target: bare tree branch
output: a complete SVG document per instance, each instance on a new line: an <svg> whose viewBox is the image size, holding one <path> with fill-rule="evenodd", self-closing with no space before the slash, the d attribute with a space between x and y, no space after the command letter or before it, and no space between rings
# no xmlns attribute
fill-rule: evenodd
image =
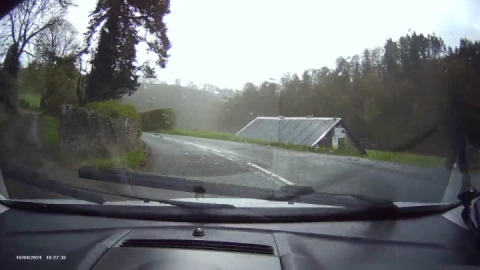
<svg viewBox="0 0 480 270"><path fill-rule="evenodd" d="M72 0L25 0L0 21L0 51L6 51L11 45L15 44L18 49L15 53L17 59L19 59L29 44L33 43L37 35L53 27L65 14L68 7L72 4ZM36 52L29 50L28 54L31 56ZM8 29L9 34L7 35L6 29Z"/></svg>
<svg viewBox="0 0 480 270"><path fill-rule="evenodd" d="M35 58L36 56L35 55L31 53L26 50L24 50L22 51L30 56Z"/></svg>
<svg viewBox="0 0 480 270"><path fill-rule="evenodd" d="M80 46L76 37L78 33L72 24L64 20L60 20L55 23L51 27L40 33L35 38L33 44L38 57L43 58L43 61L49 62L54 60L51 60L58 57L64 57L68 56L75 55L80 51Z"/></svg>

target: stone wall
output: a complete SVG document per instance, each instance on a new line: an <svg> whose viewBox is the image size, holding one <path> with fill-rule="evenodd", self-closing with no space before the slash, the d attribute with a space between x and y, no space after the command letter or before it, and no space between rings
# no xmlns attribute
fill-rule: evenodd
<svg viewBox="0 0 480 270"><path fill-rule="evenodd" d="M123 152L132 150L137 146L139 135L139 127L132 119L126 118L117 118L113 119L106 116L96 114L84 108L74 107L70 105L62 105L60 120L60 150L65 152L77 154L89 154L97 156L111 156Z"/></svg>

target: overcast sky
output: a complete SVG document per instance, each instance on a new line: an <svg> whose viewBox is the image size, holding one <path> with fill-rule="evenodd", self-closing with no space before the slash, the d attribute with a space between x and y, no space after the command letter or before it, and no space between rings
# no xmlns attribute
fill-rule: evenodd
<svg viewBox="0 0 480 270"><path fill-rule="evenodd" d="M185 86L190 80L197 84L209 83L222 87L241 89L246 82L260 83L271 78L279 79L284 73L300 73L307 69L325 66L334 67L335 59L340 56L346 57L361 53L363 49L383 46L387 38L397 39L404 34L416 32L426 34L434 32L443 38L448 46L457 46L460 38L465 37L475 40L480 40L480 1L472 0L402 0L398 1L374 0L331 1L309 0L171 0L171 12L165 19L168 29L168 36L172 43L169 60L166 68L157 72L159 80L173 83L178 77ZM89 13L94 9L97 0L80 0L76 8L70 9L68 18L82 34L86 31ZM138 56L140 64L151 56L140 51Z"/></svg>

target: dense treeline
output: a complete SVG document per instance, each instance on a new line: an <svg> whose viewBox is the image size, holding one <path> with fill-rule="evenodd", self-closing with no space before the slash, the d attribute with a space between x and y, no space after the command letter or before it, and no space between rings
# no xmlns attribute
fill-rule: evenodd
<svg viewBox="0 0 480 270"><path fill-rule="evenodd" d="M220 120L225 131L235 132L257 116L297 116L342 117L352 134L360 140L366 147L393 150L406 150L413 145L430 141L430 145L419 150L439 153L438 148L445 147L439 143L451 143L452 123L459 124L473 114L464 109L479 107L480 43L462 39L458 48L446 47L443 40L435 35L414 34L402 36L397 42L389 38L383 47L365 49L361 55L337 58L335 68L326 68L306 70L301 76L286 74L279 83L265 82L258 87L251 83L247 83L242 91L224 105ZM473 133L474 123L470 123L470 129Z"/></svg>

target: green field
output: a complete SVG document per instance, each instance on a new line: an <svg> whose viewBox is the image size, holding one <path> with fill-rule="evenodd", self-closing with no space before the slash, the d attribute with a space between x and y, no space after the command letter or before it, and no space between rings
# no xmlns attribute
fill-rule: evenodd
<svg viewBox="0 0 480 270"><path fill-rule="evenodd" d="M31 93L25 92L27 93L20 93L19 96L20 106L25 109L34 110L40 110L40 108L41 96L35 93Z"/></svg>
<svg viewBox="0 0 480 270"><path fill-rule="evenodd" d="M199 130L192 130L177 129L173 130L169 130L159 131L160 133L187 136L230 141L251 143L275 147L292 150L335 155L352 156L376 160L408 165L428 167L441 167L444 163L444 158L433 156L428 156L404 152L393 152L373 150L367 150L367 155L362 155L356 152L338 149L320 148L314 148L306 146L302 146L278 143L279 142L272 142L250 139L236 137L234 134L211 131Z"/></svg>

